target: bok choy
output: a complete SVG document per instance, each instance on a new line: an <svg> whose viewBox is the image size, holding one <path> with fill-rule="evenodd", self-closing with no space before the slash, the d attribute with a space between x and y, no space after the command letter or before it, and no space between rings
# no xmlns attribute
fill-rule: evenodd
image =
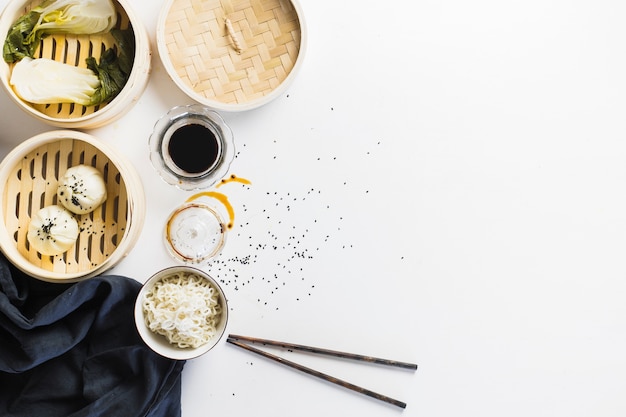
<svg viewBox="0 0 626 417"><path fill-rule="evenodd" d="M18 19L9 30L3 46L3 58L8 63L16 62L25 57L33 57L40 40L45 36L52 33L92 34L109 32L117 23L117 15L112 0L45 0L42 4L36 7Z"/></svg>
<svg viewBox="0 0 626 417"><path fill-rule="evenodd" d="M101 84L99 79L91 69L77 67L45 58L32 59L26 56L16 64L12 72L10 82L16 94L22 99L29 102L38 104L59 103L65 103L72 102L84 105L89 105L91 98Z"/></svg>
<svg viewBox="0 0 626 417"><path fill-rule="evenodd" d="M113 29L112 33L117 40L120 52L119 56L113 48L107 49L100 58L98 63L94 57L87 58L86 63L87 68L79 67L45 58L39 58L35 59L28 57L23 58L14 65L11 75L10 82L16 94L25 101L38 104L74 103L86 106L99 105L110 101L118 95L128 80L133 67L134 49L134 36L131 29L122 31Z"/></svg>

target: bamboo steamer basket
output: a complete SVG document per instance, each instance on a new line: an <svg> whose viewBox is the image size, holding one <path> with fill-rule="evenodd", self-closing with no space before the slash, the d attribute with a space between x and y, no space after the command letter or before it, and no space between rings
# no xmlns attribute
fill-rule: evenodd
<svg viewBox="0 0 626 417"><path fill-rule="evenodd" d="M307 33L300 4L293 0L166 0L158 19L156 36L159 55L168 75L181 90L194 100L216 110L232 112L254 109L271 101L286 91L302 65L305 52Z"/></svg>
<svg viewBox="0 0 626 417"><path fill-rule="evenodd" d="M141 180L132 165L110 147L87 133L71 130L57 130L40 134L24 141L10 152L0 164L0 181L5 184L0 207L0 249L11 263L30 276L48 282L74 282L98 275L114 266L130 252L140 235L145 215L145 197ZM39 209L57 202L56 192L59 179L68 168L80 164L95 166L103 175L107 190L107 200L91 214L75 215L80 231L76 244L65 253L55 256L43 256L29 245L26 236L30 219Z"/></svg>
<svg viewBox="0 0 626 417"><path fill-rule="evenodd" d="M19 108L39 120L55 127L75 129L94 129L110 123L122 117L138 100L147 85L151 66L151 53L149 36L140 18L129 6L129 0L113 0L118 16L116 28L123 29L132 28L135 39L135 53L132 71L124 88L111 102L96 106L84 106L70 103L58 104L34 104L26 102L16 95L9 82L13 64L8 64L0 58L0 79L5 90ZM99 60L101 53L106 49L117 46L113 37L110 33L104 34L86 35L52 34L42 39L37 53L42 57L50 58L60 62L71 63L81 67L86 67L85 59L90 55ZM38 6L44 0L15 0L9 2L0 16L0 38L4 44L7 32L18 18L34 7Z"/></svg>

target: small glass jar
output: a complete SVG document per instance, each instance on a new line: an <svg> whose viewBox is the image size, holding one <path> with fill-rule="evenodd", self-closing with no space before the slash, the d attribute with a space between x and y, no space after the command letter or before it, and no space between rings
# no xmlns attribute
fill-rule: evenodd
<svg viewBox="0 0 626 417"><path fill-rule="evenodd" d="M207 188L215 184L225 176L229 169L235 154L233 134L231 130L220 115L206 107L198 104L175 107L157 121L149 139L150 159L155 169L166 182L183 190L191 190Z"/></svg>
<svg viewBox="0 0 626 417"><path fill-rule="evenodd" d="M182 205L173 211L167 221L165 229L165 243L170 254L176 259L187 263L196 264L217 256L225 245L227 231L227 227L222 217L215 209L203 203L191 202Z"/></svg>

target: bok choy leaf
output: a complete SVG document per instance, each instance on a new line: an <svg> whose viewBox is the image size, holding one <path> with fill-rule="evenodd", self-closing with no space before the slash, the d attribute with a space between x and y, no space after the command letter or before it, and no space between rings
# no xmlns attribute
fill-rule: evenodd
<svg viewBox="0 0 626 417"><path fill-rule="evenodd" d="M108 49L101 55L99 63L92 57L87 58L86 62L89 69L96 73L100 81L100 86L92 97L90 105L97 105L110 101L118 95L128 81L133 67L135 51L134 33L132 29L120 30L113 29L111 33L114 37L118 46L119 54L116 54L113 48Z"/></svg>
<svg viewBox="0 0 626 417"><path fill-rule="evenodd" d="M43 32L36 33L31 40L27 40L33 32L32 31L39 18L39 13L33 10L19 18L9 30L3 46L3 58L8 63L16 62L25 57L33 57L41 39Z"/></svg>
<svg viewBox="0 0 626 417"><path fill-rule="evenodd" d="M116 97L128 81L133 65L135 47L134 40L134 35L131 29L125 30L117 30L113 29L112 34L116 39L119 50L119 55L114 48L107 49L100 58L98 63L93 56L86 59L87 68L77 67L45 58L33 59L29 57L24 58L14 65L11 76L10 83L18 96L25 101L39 104L74 103L86 106L99 105L110 101Z"/></svg>
<svg viewBox="0 0 626 417"><path fill-rule="evenodd" d="M34 8L29 12L19 18L9 30L3 48L3 57L7 63L16 62L26 56L33 57L40 40L45 36L52 33L91 34L108 32L115 26L117 19L115 8L111 0L45 0L42 4Z"/></svg>
<svg viewBox="0 0 626 417"><path fill-rule="evenodd" d="M11 76L10 82L16 94L22 99L31 103L41 104L58 103L75 103L85 105L89 105L93 96L101 84L99 78L90 69L77 67L45 58L33 59L29 57L25 57L14 66Z"/></svg>
<svg viewBox="0 0 626 417"><path fill-rule="evenodd" d="M108 32L113 28L117 21L117 17L114 5L111 0L52 0L51 3L42 3L38 23L33 27L33 32L42 31L46 33L52 33L57 32L77 34L91 34Z"/></svg>

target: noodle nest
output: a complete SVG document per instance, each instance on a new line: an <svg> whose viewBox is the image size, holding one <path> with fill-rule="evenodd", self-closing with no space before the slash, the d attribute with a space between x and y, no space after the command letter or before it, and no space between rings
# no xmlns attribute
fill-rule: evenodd
<svg viewBox="0 0 626 417"><path fill-rule="evenodd" d="M197 348L207 343L217 332L217 328L222 312L222 308L219 302L219 292L213 287L209 281L193 273L179 272L161 279L150 289L146 292L143 302L143 308L146 326L153 332L165 336L170 343L182 348Z"/></svg>

